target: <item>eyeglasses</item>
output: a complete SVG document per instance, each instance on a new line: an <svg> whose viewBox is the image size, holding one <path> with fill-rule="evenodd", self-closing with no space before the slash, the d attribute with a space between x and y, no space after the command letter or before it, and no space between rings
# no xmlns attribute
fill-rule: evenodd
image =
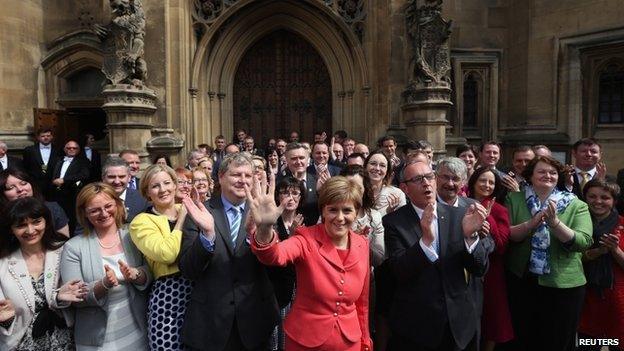
<svg viewBox="0 0 624 351"><path fill-rule="evenodd" d="M198 183L208 183L208 179L206 178L197 178L199 179L195 179L194 178L193 183L197 184Z"/></svg>
<svg viewBox="0 0 624 351"><path fill-rule="evenodd" d="M286 191L279 191L279 195L285 196L289 196L298 197L301 195L301 192L297 191L288 191L284 190Z"/></svg>
<svg viewBox="0 0 624 351"><path fill-rule="evenodd" d="M88 217L89 216L97 216L113 209L117 205L114 203L108 203L110 204L106 204L104 207L98 208L86 208L85 211Z"/></svg>
<svg viewBox="0 0 624 351"><path fill-rule="evenodd" d="M452 181L455 183L459 183L461 182L461 178L457 176L450 176L446 174L438 174L438 176L443 182L447 182Z"/></svg>
<svg viewBox="0 0 624 351"><path fill-rule="evenodd" d="M178 180L177 183L179 185L192 185L193 183L192 181L180 180Z"/></svg>
<svg viewBox="0 0 624 351"><path fill-rule="evenodd" d="M404 180L403 183L410 183L410 182L418 184L422 184L426 180L430 182L434 180L435 178L435 174L436 173L432 172L431 173L420 175L415 176L409 179Z"/></svg>

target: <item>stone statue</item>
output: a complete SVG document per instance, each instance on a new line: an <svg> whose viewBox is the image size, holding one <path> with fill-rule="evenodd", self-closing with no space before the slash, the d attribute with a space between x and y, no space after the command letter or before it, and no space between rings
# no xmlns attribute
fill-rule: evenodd
<svg viewBox="0 0 624 351"><path fill-rule="evenodd" d="M105 26L99 25L94 25L92 30L104 41L105 54L102 71L105 75L109 84L129 84L139 87L143 87L147 74L147 65L143 58L145 29L146 22L141 0L110 0L112 18L111 23Z"/></svg>
<svg viewBox="0 0 624 351"><path fill-rule="evenodd" d="M450 60L449 38L451 31L451 21L446 21L441 17L442 5L442 0L424 0L424 4L418 8L418 0L408 0L406 11L406 24L412 50L409 67L410 79L409 85L426 86L437 86L450 87L451 80L450 73L451 69Z"/></svg>

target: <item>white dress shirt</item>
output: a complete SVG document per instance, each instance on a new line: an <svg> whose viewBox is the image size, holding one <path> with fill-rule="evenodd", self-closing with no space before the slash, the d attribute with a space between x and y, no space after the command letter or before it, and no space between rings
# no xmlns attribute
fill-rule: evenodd
<svg viewBox="0 0 624 351"><path fill-rule="evenodd" d="M0 158L0 164L2 165L2 169L4 170L7 169L8 165L8 158L6 155Z"/></svg>
<svg viewBox="0 0 624 351"><path fill-rule="evenodd" d="M64 158L60 173L60 178L64 178L65 174L67 170L74 158L72 157L64 157Z"/></svg>
<svg viewBox="0 0 624 351"><path fill-rule="evenodd" d="M92 149L89 147L84 147L85 156L86 156L89 161L92 161Z"/></svg>

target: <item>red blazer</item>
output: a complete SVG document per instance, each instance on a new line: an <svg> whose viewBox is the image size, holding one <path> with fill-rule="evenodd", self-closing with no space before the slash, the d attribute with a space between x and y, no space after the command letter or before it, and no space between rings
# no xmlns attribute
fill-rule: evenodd
<svg viewBox="0 0 624 351"><path fill-rule="evenodd" d="M366 238L349 231L350 248L344 265L326 232L323 223L309 227L298 228L293 236L279 243L275 233L272 241L268 246L257 246L255 238L251 240L252 250L261 262L268 265L284 266L294 262L297 277L295 301L284 323L285 333L293 340L306 347L313 348L325 344L336 324L343 336L353 342L360 341L363 349L372 347L368 327L369 286L370 282L369 246Z"/></svg>

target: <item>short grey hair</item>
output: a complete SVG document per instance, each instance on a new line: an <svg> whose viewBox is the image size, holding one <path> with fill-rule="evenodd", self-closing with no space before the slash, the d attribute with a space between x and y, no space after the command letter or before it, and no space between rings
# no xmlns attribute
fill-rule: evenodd
<svg viewBox="0 0 624 351"><path fill-rule="evenodd" d="M406 162L399 172L399 182L402 183L405 181L405 171L408 166L418 163L423 163L427 165L433 172L433 169L430 163L425 161L417 160Z"/></svg>
<svg viewBox="0 0 624 351"><path fill-rule="evenodd" d="M438 160L437 166L438 170L441 168L445 168L455 175L459 177L463 180L466 180L467 176L467 168L465 163L462 159L455 157L446 157Z"/></svg>
<svg viewBox="0 0 624 351"><path fill-rule="evenodd" d="M285 149L285 153L287 153L292 150L299 149L303 149L306 151L310 150L302 143L296 142L292 142L288 144L287 144Z"/></svg>
<svg viewBox="0 0 624 351"><path fill-rule="evenodd" d="M102 166L102 177L106 176L108 169L114 167L125 167L129 174L130 168L128 164L125 160L120 157L116 156L111 156L107 158L106 158Z"/></svg>
<svg viewBox="0 0 624 351"><path fill-rule="evenodd" d="M203 155L204 153L200 150L197 148L195 148L190 151L187 157L187 161L192 159L194 156L195 155L199 154Z"/></svg>
<svg viewBox="0 0 624 351"><path fill-rule="evenodd" d="M251 155L245 152L239 153L234 153L226 155L223 159L219 166L218 173L219 176L223 175L229 169L230 165L238 166L245 165L249 165L253 170L254 166L253 161Z"/></svg>
<svg viewBox="0 0 624 351"><path fill-rule="evenodd" d="M8 150L8 147L6 143L2 141L0 141L0 149L4 150L4 151Z"/></svg>

